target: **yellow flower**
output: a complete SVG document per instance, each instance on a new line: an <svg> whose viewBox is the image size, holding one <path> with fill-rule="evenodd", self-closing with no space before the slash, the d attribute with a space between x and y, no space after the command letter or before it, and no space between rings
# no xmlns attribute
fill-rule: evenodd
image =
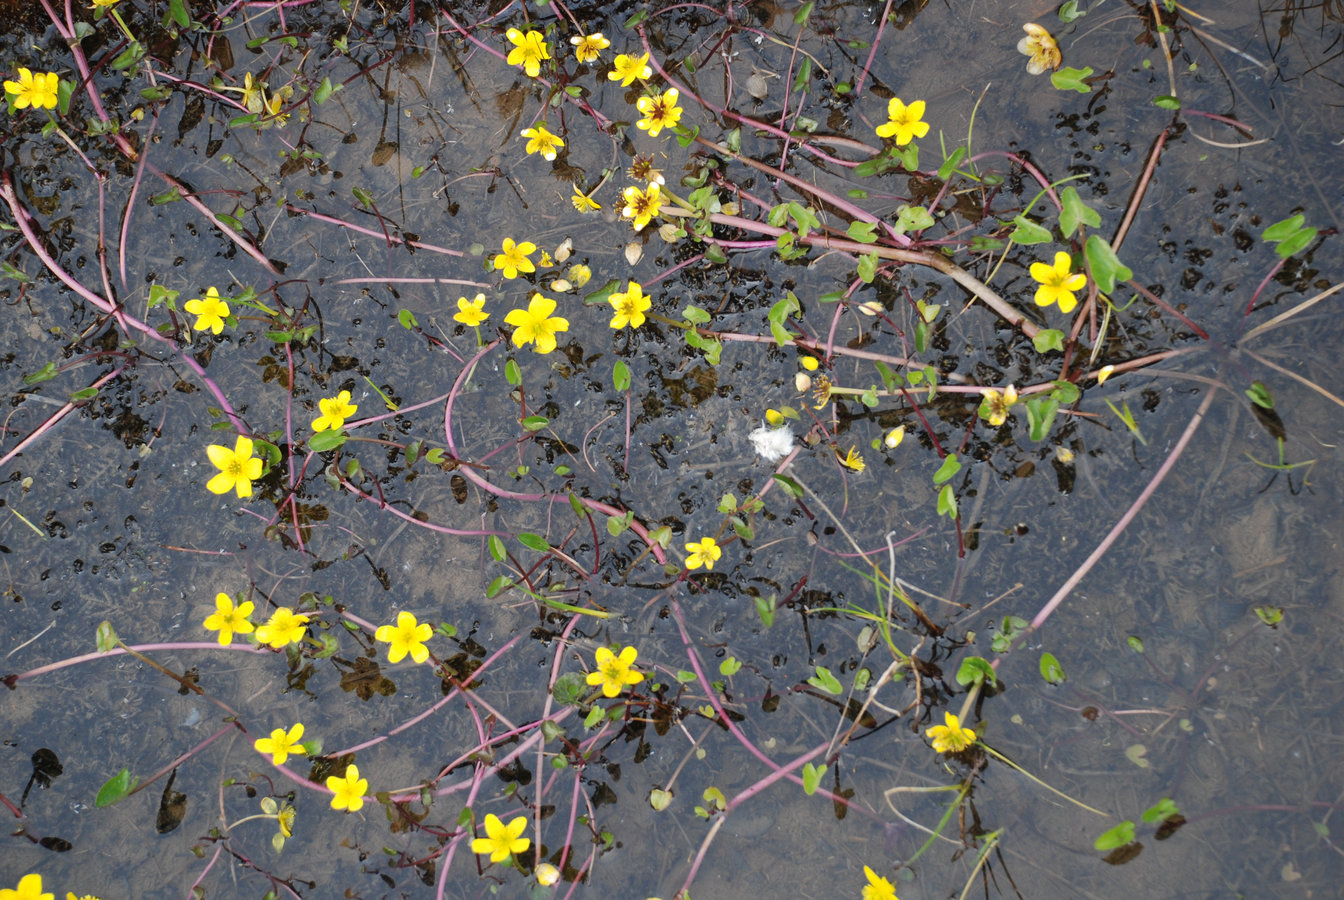
<svg viewBox="0 0 1344 900"><path fill-rule="evenodd" d="M216 288L212 286L207 291L205 297L188 300L184 305L187 313L198 316L193 328L202 331L209 330L215 334L221 333L225 319L231 314L228 305L219 295Z"/></svg>
<svg viewBox="0 0 1344 900"><path fill-rule="evenodd" d="M263 754L271 754L273 764L278 765L283 765L289 755L304 755L304 751L300 743L304 730L303 723L296 723L286 732L284 728L272 730L269 738L262 738L255 741L254 746L257 751Z"/></svg>
<svg viewBox="0 0 1344 900"><path fill-rule="evenodd" d="M609 698L617 696L629 685L637 684L644 679L643 674L631 668L637 656L637 650L632 646L625 646L617 656L609 648L601 647L595 651L595 671L588 674L586 680L588 685L600 685L603 695Z"/></svg>
<svg viewBox="0 0 1344 900"><path fill-rule="evenodd" d="M509 28L505 35L514 46L507 56L507 63L511 65L523 65L528 76L535 78L539 76L541 61L551 59L548 48L543 39L542 33L534 30L525 33L515 28Z"/></svg>
<svg viewBox="0 0 1344 900"><path fill-rule="evenodd" d="M708 570L712 570L714 564L722 555L722 551L713 537L706 537L697 542L686 542L685 549L691 554L687 559L686 564L688 569L696 569L703 565Z"/></svg>
<svg viewBox="0 0 1344 900"><path fill-rule="evenodd" d="M502 270L505 278L510 279L516 278L520 272L525 273L535 272L535 265L526 257L537 249L535 244L525 241L517 244L511 239L505 238L502 243L502 252L494 257L493 265L495 269Z"/></svg>
<svg viewBox="0 0 1344 900"><path fill-rule="evenodd" d="M932 741L933 749L940 753L959 753L973 744L976 739L976 734L972 729L962 726L958 717L950 712L945 711L945 725L935 725L926 729L926 734Z"/></svg>
<svg viewBox="0 0 1344 900"><path fill-rule="evenodd" d="M898 98L889 99L888 110L889 121L876 127L876 134L883 138L895 136L897 145L904 146L917 137L922 138L928 133L930 126L922 120L926 105L922 100L915 101L907 106Z"/></svg>
<svg viewBox="0 0 1344 900"><path fill-rule="evenodd" d="M303 614L297 614L287 608L282 607L277 609L265 623L255 629L258 641L276 649L281 649L291 643L298 643L303 639L309 617Z"/></svg>
<svg viewBox="0 0 1344 900"><path fill-rule="evenodd" d="M626 292L613 293L609 300L615 314L609 324L612 329L621 329L628 325L633 328L639 328L646 320L644 313L652 305L650 296L643 294L641 284L631 281Z"/></svg>
<svg viewBox="0 0 1344 900"><path fill-rule="evenodd" d="M1009 385L1003 393L993 389L985 390L977 413L987 421L990 426L999 427L1006 422L1010 407L1017 403L1018 395L1014 385Z"/></svg>
<svg viewBox="0 0 1344 900"><path fill-rule="evenodd" d="M71 892L67 892L67 900L100 900L93 895L84 895L80 897ZM111 0L112 3L119 2L119 0ZM95 0L95 5L97 4L97 0Z"/></svg>
<svg viewBox="0 0 1344 900"><path fill-rule="evenodd" d="M577 211L581 213L585 213L594 210L601 209L601 206L587 194L583 193L577 186L573 186L574 194L571 201Z"/></svg>
<svg viewBox="0 0 1344 900"><path fill-rule="evenodd" d="M109 8L114 6L121 0L92 0L92 6L94 9L101 8Z"/></svg>
<svg viewBox="0 0 1344 900"><path fill-rule="evenodd" d="M652 76L652 69L647 65L650 55L646 53L638 57L634 57L624 54L620 54L615 58L613 71L608 74L608 79L614 81L620 81L623 87L627 87L637 79L646 79Z"/></svg>
<svg viewBox="0 0 1344 900"><path fill-rule="evenodd" d="M637 107L644 117L635 123L640 130L647 130L651 137L656 137L664 127L670 128L676 126L683 112L682 108L676 105L679 94L675 88L662 93L641 97L636 102Z"/></svg>
<svg viewBox="0 0 1344 900"><path fill-rule="evenodd" d="M245 73L244 87L242 89L242 102L249 112L256 114L262 112L264 107L262 98L265 85L260 82L255 82L251 73Z"/></svg>
<svg viewBox="0 0 1344 900"><path fill-rule="evenodd" d="M543 250L537 264L540 268L550 268L554 264L551 257L547 251Z"/></svg>
<svg viewBox="0 0 1344 900"><path fill-rule="evenodd" d="M602 33L599 32L584 36L580 35L570 36L569 41L575 48L575 56L580 63L584 63L597 60L600 52L610 46L610 41L604 37Z"/></svg>
<svg viewBox="0 0 1344 900"><path fill-rule="evenodd" d="M290 114L281 111L285 102L292 93L292 88L287 86L268 98L263 91L262 97L263 101L263 110L268 118L273 119L278 126L283 128Z"/></svg>
<svg viewBox="0 0 1344 900"><path fill-rule="evenodd" d="M245 634L253 632L254 626L249 617L255 606L250 600L235 606L231 597L220 591L215 598L216 611L204 620L203 627L208 630L219 632L218 642L222 645L230 645L234 633Z"/></svg>
<svg viewBox="0 0 1344 900"><path fill-rule="evenodd" d="M1053 265L1040 262L1031 263L1030 275L1039 284L1034 297L1036 305L1044 307L1058 302L1060 311L1066 314L1071 312L1077 304L1075 293L1086 286L1086 275L1082 273L1071 273L1071 257L1066 252L1057 251Z"/></svg>
<svg viewBox="0 0 1344 900"><path fill-rule="evenodd" d="M411 613L403 611L398 614L397 625L381 625L375 632L375 640L389 643L388 662L394 664L400 661L409 653L415 663L424 663L428 658L430 653L423 643L433 635L433 627L426 623L418 623L417 618Z"/></svg>
<svg viewBox="0 0 1344 900"><path fill-rule="evenodd" d="M878 876L869 866L864 865L864 873L869 883L863 887L861 896L862 900L897 900L894 887L885 877Z"/></svg>
<svg viewBox="0 0 1344 900"><path fill-rule="evenodd" d="M325 781L327 788L333 792L331 803L332 809L356 812L365 804L364 795L368 789L368 780L360 778L358 767L351 763L346 769L343 776L328 776Z"/></svg>
<svg viewBox="0 0 1344 900"><path fill-rule="evenodd" d="M884 437L884 446L888 449L896 449L903 441L905 434L905 426L901 425L889 431Z"/></svg>
<svg viewBox="0 0 1344 900"><path fill-rule="evenodd" d="M632 179L643 183L656 184L660 186L665 185L665 178L662 172L654 166L652 156L641 155L636 157L626 172Z"/></svg>
<svg viewBox="0 0 1344 900"><path fill-rule="evenodd" d="M28 68L19 67L18 72L19 81L4 80L3 86L6 93L13 96L14 109L23 109L30 106L36 109L48 108L55 109L58 103L59 76L52 72L33 74Z"/></svg>
<svg viewBox="0 0 1344 900"><path fill-rule="evenodd" d="M208 445L207 454L210 461L220 471L212 477L205 487L213 493L223 495L233 488L239 498L251 497L252 493L252 481L261 477L263 466L262 460L253 456L253 440L238 435L233 451L222 445Z"/></svg>
<svg viewBox="0 0 1344 900"><path fill-rule="evenodd" d="M506 827L495 814L488 814L484 822L487 837L473 839L471 849L473 853L484 855L489 853L491 862L502 862L512 854L519 853L528 850L531 840L520 836L526 828L526 819L521 816L514 818Z"/></svg>
<svg viewBox="0 0 1344 900"><path fill-rule="evenodd" d="M645 192L636 186L627 187L623 193L625 205L622 211L623 217L632 219L635 232L641 231L660 212L662 203L659 184L651 183Z"/></svg>
<svg viewBox="0 0 1344 900"><path fill-rule="evenodd" d="M283 803L279 808L276 814L276 819L280 834L285 838L293 837L293 827L296 816L296 809L291 805L287 803Z"/></svg>
<svg viewBox="0 0 1344 900"><path fill-rule="evenodd" d="M568 331L569 323L565 318L550 316L557 306L555 301L538 293L532 294L527 310L516 309L509 312L504 321L518 329L514 332L513 340L516 346L521 347L531 342L535 342L534 351L540 354L546 354L556 349L555 333Z"/></svg>
<svg viewBox="0 0 1344 900"><path fill-rule="evenodd" d="M803 355L800 360L800 364L802 368L808 371L816 371L819 367L819 362L815 357L808 355Z"/></svg>
<svg viewBox="0 0 1344 900"><path fill-rule="evenodd" d="M785 416L776 409L770 408L765 409L765 419L768 424L773 427L777 427L785 422Z"/></svg>
<svg viewBox="0 0 1344 900"><path fill-rule="evenodd" d="M543 122L534 127L521 130L521 136L529 139L525 149L528 154L540 153L546 161L554 161L557 155L556 149L564 147L564 142L548 130Z"/></svg>
<svg viewBox="0 0 1344 900"><path fill-rule="evenodd" d="M539 865L535 868L534 873L539 884L543 886L552 886L558 883L560 877L560 873L557 867L548 863L544 863Z"/></svg>
<svg viewBox="0 0 1344 900"><path fill-rule="evenodd" d="M1034 23L1027 23L1022 27L1027 36L1021 39L1017 46L1018 52L1030 57L1027 67L1028 72L1033 75L1043 74L1047 69L1058 69L1062 61L1062 55L1054 38L1045 28Z"/></svg>
<svg viewBox="0 0 1344 900"><path fill-rule="evenodd" d="M336 397L319 399L319 409L322 414L311 423L314 432L320 432L324 430L340 431L346 419L354 415L357 411L357 405L350 404L351 396L349 390L342 390Z"/></svg>
<svg viewBox="0 0 1344 900"><path fill-rule="evenodd" d="M866 465L856 446L852 446L846 457L840 458L841 464L857 472L861 472L865 470Z"/></svg>
<svg viewBox="0 0 1344 900"><path fill-rule="evenodd" d="M580 263L570 267L569 274L576 287L581 288L589 282L591 278L591 269L587 266Z"/></svg>
<svg viewBox="0 0 1344 900"><path fill-rule="evenodd" d="M0 889L0 900L54 900L54 894L42 892L42 879L39 873L31 873L22 877L15 889Z"/></svg>
<svg viewBox="0 0 1344 900"><path fill-rule="evenodd" d="M483 306L486 299L484 293L478 293L473 300L467 300L464 296L457 300L458 312L453 315L454 320L470 327L476 327L489 318L489 314L483 311Z"/></svg>

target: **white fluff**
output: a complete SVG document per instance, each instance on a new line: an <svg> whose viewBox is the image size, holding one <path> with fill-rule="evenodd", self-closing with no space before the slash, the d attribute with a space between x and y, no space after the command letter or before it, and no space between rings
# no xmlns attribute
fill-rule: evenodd
<svg viewBox="0 0 1344 900"><path fill-rule="evenodd" d="M794 436L791 430L786 424L772 429L767 424L763 424L751 432L748 436L756 452L767 462L774 462L784 457L792 450L794 443Z"/></svg>

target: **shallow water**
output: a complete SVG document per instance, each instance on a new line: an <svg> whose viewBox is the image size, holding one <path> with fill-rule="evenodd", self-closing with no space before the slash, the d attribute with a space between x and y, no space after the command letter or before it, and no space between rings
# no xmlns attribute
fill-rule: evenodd
<svg viewBox="0 0 1344 900"><path fill-rule="evenodd" d="M852 255L814 250L804 261L732 246L725 266L615 216L634 154L650 154L681 197L706 154L634 128L636 91L605 79L609 59L641 45L630 7L572 12L613 41L600 66L576 67L562 24L549 42L594 115L629 123L613 138L575 101L545 116L567 144L554 164L526 154L519 136L545 104L545 88L501 60L524 9L240 6L214 40L123 2L122 17L155 50L155 80L177 85L160 107L140 96L151 77L97 68L102 102L146 150L144 170L77 126L96 113L82 87L63 122L106 179L105 190L35 114L5 118L3 161L56 266L155 327L172 321L148 286L235 297L247 286L315 333L286 345L256 308L218 336L192 335L191 354L253 433L282 451L249 501L208 493L207 444L234 442L206 381L167 346L119 329L51 275L19 234L6 229L4 261L31 280L0 283L8 408L1 454L39 436L3 466L4 674L30 673L4 694L5 797L24 816L0 859L0 885L40 871L49 890L110 897L257 896L674 896L696 865L692 897L859 895L868 864L902 896L1153 897L1328 896L1342 871L1330 824L1340 796L1336 644L1341 625L1337 294L1261 333L1247 332L1341 280L1329 233L1289 260L1245 310L1278 258L1260 232L1299 210L1322 233L1339 227L1340 86L1329 76L1341 29L1337 8L1199 10L1169 33L1181 116L1152 105L1170 81L1148 12L1101 1L1070 27L1030 4L899 5L868 65L878 6L817 8L803 27L785 7L734 8L734 29L709 7L654 8L642 27L654 56L683 87L684 122L723 142L733 124L686 97L775 125L800 111L822 132L875 146L889 96L928 101L920 168L937 169L941 144L1022 154L1054 180L1068 177L1112 237L1160 133L1171 131L1120 255L1141 283L1208 332L1208 340L1142 298L1115 314L1098 363L1179 350L1163 363L1086 387L1076 412L1033 443L1022 405L1002 429L989 428L964 393L815 406L793 388L802 352L770 341L769 308L792 290L803 310L786 325L834 345L825 370L835 384L866 389L881 377L857 351L907 354L919 298L943 307L924 362L947 384L1030 385L1055 378L1060 366L942 275L910 265L859 284ZM1003 232L980 212L1055 220L1021 170L991 155L976 170L1005 176L1002 189L954 180L963 200L925 234L1039 323L1068 328L1057 308L1035 308L1027 267L1064 244L973 254L955 240ZM219 591L285 607L315 597L313 640L330 634L335 652L301 659L218 647L201 625ZM547 694L557 674L590 671L595 647L632 645L646 678L603 731ZM570 325L553 354L493 344L464 379L478 336L452 320L458 296L487 295L486 343L535 289L555 297ZM1001 689L972 706L986 743L1019 766L939 758L923 733L966 699L954 675L967 655L997 659ZM547 861L572 865L556 890L501 864L480 870L458 816L468 804L477 817L525 815ZM293 759L280 771L251 742L299 720L330 757L349 750L379 798L351 816L328 809L327 764ZM785 171L884 216L935 197L937 181L863 177L792 144ZM1030 620L1097 546L1167 460L1210 390L1215 392L1185 450L1136 519L1041 628L1009 654L990 646L1007 615ZM613 332L610 307L581 299L609 279L641 280L656 313L676 321L694 303L728 336L716 366L665 320ZM555 252L567 238L594 281L568 294L550 287L564 265L509 282L488 264L506 236ZM425 666L390 665L371 631L403 611L457 629L428 643L465 694ZM793 499L746 440L770 407L797 410L796 431L833 436L802 447L787 471L806 491ZM1028 74L1014 44L1033 17L1059 36L1065 64L1106 74L1086 96ZM921 662L871 693L849 690L859 672L881 675L895 656L866 629L891 598L871 580L897 576L941 636L894 603L892 644ZM227 101L245 73L299 89L285 128L250 129ZM334 488L322 474L333 455L306 455L318 401L346 389L358 406ZM758 220L764 206L807 197L764 172L729 161L716 190ZM575 515L575 495L672 529L669 571L630 529L612 536L604 514ZM54 33L4 41L5 60L74 78L73 57ZM126 655L89 658L102 620L160 664L197 680L204 697ZM935 512L936 441L966 464L954 479L961 528ZM269 793L297 806L296 831L277 855L270 821L239 822ZM237 229L273 271L168 190L153 168L172 174ZM1272 391L1294 471L1278 471L1274 433L1242 393L1257 379ZM1122 818L1137 822L1138 855L1106 862L1092 841ZM725 553L712 571L680 577L683 543L718 533ZM154 783L116 805L94 808L98 788L122 767ZM763 495L747 539L733 539L721 503ZM1169 796L1186 823L1161 840L1140 814ZM784 142L744 126L742 153L779 166ZM444 449L447 419L460 465L405 460L408 441ZM598 214L579 216L568 198L611 167ZM801 776L803 760L826 767L817 796L771 774L777 765ZM106 17L83 47L95 63L121 51ZM885 322L819 298L853 288L852 303L881 302ZM122 366L124 371L47 428L69 396ZM729 730L692 673L700 665L734 722ZM487 597L490 584L518 567L530 586ZM928 839L963 781L971 792L924 851ZM894 451L870 446L899 423L910 433ZM539 595L610 617L537 609ZM1042 680L1041 652L1057 656L1065 682ZM321 104L302 100L325 77L340 88ZM791 88L807 54L815 67L805 95ZM698 816L712 787L734 805ZM550 715L570 739L533 739ZM617 359L632 373L629 393L611 387ZM865 455L862 473L836 462L852 445ZM539 27L555 24L556 5L526 10ZM654 812L649 791L672 786L672 804ZM35 753L49 784L25 785ZM499 534L509 555L499 562L482 533ZM1285 611L1276 628L1256 617L1267 606ZM817 205L843 236L847 217ZM779 606L767 628L756 599ZM760 239L717 225L722 240ZM1117 417L1126 403L1142 441ZM55 378L24 383L53 361ZM434 782L427 812L416 786ZM843 686L829 695L819 665Z"/></svg>

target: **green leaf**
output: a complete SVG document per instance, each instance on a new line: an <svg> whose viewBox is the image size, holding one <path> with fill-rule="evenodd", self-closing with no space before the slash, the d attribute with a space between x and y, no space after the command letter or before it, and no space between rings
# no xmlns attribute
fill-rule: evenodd
<svg viewBox="0 0 1344 900"><path fill-rule="evenodd" d="M628 365L622 360L617 360L613 367L613 386L617 392L624 392L629 389L631 381L631 374Z"/></svg>
<svg viewBox="0 0 1344 900"><path fill-rule="evenodd" d="M1013 219L1016 228L1010 235L1011 240L1021 245L1030 245L1053 242L1053 237L1049 231L1028 218L1024 214L1020 214Z"/></svg>
<svg viewBox="0 0 1344 900"><path fill-rule="evenodd" d="M1265 228L1262 234L1264 240L1272 242L1280 242L1297 233L1305 224L1305 215L1298 214L1275 223Z"/></svg>
<svg viewBox="0 0 1344 900"><path fill-rule="evenodd" d="M564 705L577 705L584 697L587 691L586 678L581 672L567 672L557 678L552 689L552 695L557 703Z"/></svg>
<svg viewBox="0 0 1344 900"><path fill-rule="evenodd" d="M1064 333L1057 329L1041 329L1032 339L1037 352L1043 354L1052 350L1063 351Z"/></svg>
<svg viewBox="0 0 1344 900"><path fill-rule="evenodd" d="M711 320L710 314L704 310L692 304L688 304L683 312L683 317L689 324L696 325L708 324Z"/></svg>
<svg viewBox="0 0 1344 900"><path fill-rule="evenodd" d="M823 777L827 770L826 766L816 766L810 763L806 763L803 767L802 772L803 789L808 796L813 795L817 790Z"/></svg>
<svg viewBox="0 0 1344 900"><path fill-rule="evenodd" d="M1127 638L1127 643L1133 652L1140 653L1146 652L1142 639L1136 636L1131 636Z"/></svg>
<svg viewBox="0 0 1344 900"><path fill-rule="evenodd" d="M1079 69L1072 67L1065 67L1051 74L1051 83L1057 90L1075 90L1082 94L1090 93L1091 87L1084 80L1092 75L1094 70L1090 67Z"/></svg>
<svg viewBox="0 0 1344 900"><path fill-rule="evenodd" d="M774 620L777 600L776 595L772 594L768 597L754 596L754 603L763 625L767 628L772 627Z"/></svg>
<svg viewBox="0 0 1344 900"><path fill-rule="evenodd" d="M1050 684L1060 684L1066 680L1066 676L1062 667L1055 656L1048 652L1042 652L1039 665L1042 677Z"/></svg>
<svg viewBox="0 0 1344 900"><path fill-rule="evenodd" d="M528 548L538 552L548 552L551 548L543 536L532 533L522 532L515 536L519 543Z"/></svg>
<svg viewBox="0 0 1344 900"><path fill-rule="evenodd" d="M1007 616L1003 620L997 633L991 643L991 647L997 654L1011 651L1013 640L1019 632L1029 627L1028 621L1017 616Z"/></svg>
<svg viewBox="0 0 1344 900"><path fill-rule="evenodd" d="M939 516L947 516L954 519L957 517L958 513L955 494L950 484L942 487L939 492L937 500L937 512Z"/></svg>
<svg viewBox="0 0 1344 900"><path fill-rule="evenodd" d="M99 652L107 653L116 647L119 642L119 638L114 628L109 621L104 620L97 625L96 634L96 646Z"/></svg>
<svg viewBox="0 0 1344 900"><path fill-rule="evenodd" d="M131 775L127 768L123 768L115 775L101 786L96 795L95 802L96 808L103 808L116 803L128 796L138 783L139 779Z"/></svg>
<svg viewBox="0 0 1344 900"><path fill-rule="evenodd" d="M791 316L799 314L801 309L798 299L792 291L788 291L785 298L775 303L768 314L768 320L772 335L779 346L783 347L792 343L795 336L784 327L784 321Z"/></svg>
<svg viewBox="0 0 1344 900"><path fill-rule="evenodd" d="M584 296L584 305L607 305L611 296L620 290L620 281L617 279L611 279L599 288Z"/></svg>
<svg viewBox="0 0 1344 900"><path fill-rule="evenodd" d="M373 208L373 196L368 190L361 187L354 187L351 192L360 205L366 208Z"/></svg>
<svg viewBox="0 0 1344 900"><path fill-rule="evenodd" d="M507 383L513 387L517 387L521 385L521 374L520 369L515 360L511 358L507 361L505 368L505 375Z"/></svg>
<svg viewBox="0 0 1344 900"><path fill-rule="evenodd" d="M1063 234L1066 238L1071 237L1080 226L1099 227L1101 223L1101 217L1097 212L1084 203L1074 186L1068 186L1061 192L1061 202L1060 223Z"/></svg>
<svg viewBox="0 0 1344 900"><path fill-rule="evenodd" d="M169 9L172 20L176 22L178 26L185 29L190 26L191 20L185 4L184 0L170 0Z"/></svg>
<svg viewBox="0 0 1344 900"><path fill-rule="evenodd" d="M325 76L315 90L313 96L314 102L319 105L324 104L340 86L333 85L330 78Z"/></svg>
<svg viewBox="0 0 1344 900"><path fill-rule="evenodd" d="M419 327L417 318L414 313L407 309L401 309L398 313L398 321L401 326L408 330L413 330Z"/></svg>
<svg viewBox="0 0 1344 900"><path fill-rule="evenodd" d="M917 144L911 143L905 146L897 148L892 151L893 155L899 159L906 172L913 173L917 172L919 168L919 148Z"/></svg>
<svg viewBox="0 0 1344 900"><path fill-rule="evenodd" d="M877 241L876 230L876 223L855 220L850 223L847 232L847 236L854 241L867 244L874 243Z"/></svg>
<svg viewBox="0 0 1344 900"><path fill-rule="evenodd" d="M1121 263L1114 251L1111 244L1094 233L1088 237L1085 246L1085 252L1093 278L1101 291L1108 294L1114 291L1117 280L1126 281L1132 277L1133 272Z"/></svg>
<svg viewBox="0 0 1344 900"><path fill-rule="evenodd" d="M1284 611L1282 607L1268 606L1254 606L1253 611L1262 623L1271 627L1276 627L1284 619Z"/></svg>
<svg viewBox="0 0 1344 900"><path fill-rule="evenodd" d="M1072 382L1065 380L1056 380L1051 382L1053 387L1049 394L1049 396L1065 405L1075 403L1080 396L1081 392L1077 385Z"/></svg>
<svg viewBox="0 0 1344 900"><path fill-rule="evenodd" d="M69 399L73 402L78 402L96 397L99 392L98 388L94 387L89 387L73 392L69 395Z"/></svg>
<svg viewBox="0 0 1344 900"><path fill-rule="evenodd" d="M1170 95L1160 95L1154 98L1153 103L1157 107L1170 110L1178 110L1182 107L1180 101L1177 97Z"/></svg>
<svg viewBox="0 0 1344 900"><path fill-rule="evenodd" d="M22 380L24 385L31 385L54 379L58 374L57 366L55 362L48 362L38 371L25 376Z"/></svg>
<svg viewBox="0 0 1344 900"><path fill-rule="evenodd" d="M1078 10L1078 0L1066 0L1060 7L1057 13L1058 17L1063 23L1067 24L1085 15L1087 11L1082 11Z"/></svg>
<svg viewBox="0 0 1344 900"><path fill-rule="evenodd" d="M960 686L969 686L978 682L988 683L991 687L998 685L994 669L987 660L977 656L971 656L963 659L959 666L956 676L956 680Z"/></svg>
<svg viewBox="0 0 1344 900"><path fill-rule="evenodd" d="M1286 259L1301 251L1315 239L1318 233L1316 228L1305 228L1280 244L1276 249L1276 253L1282 258Z"/></svg>
<svg viewBox="0 0 1344 900"><path fill-rule="evenodd" d="M326 430L315 433L308 443L311 450L318 452L324 452L338 448L346 442L347 436L344 431L330 430Z"/></svg>
<svg viewBox="0 0 1344 900"><path fill-rule="evenodd" d="M499 575L487 586L486 595L488 599L496 596L504 590L512 586L511 578L506 575Z"/></svg>
<svg viewBox="0 0 1344 900"><path fill-rule="evenodd" d="M1058 411L1060 405L1058 400L1048 396L1035 396L1026 401L1029 429L1029 436L1032 441L1042 441L1049 433Z"/></svg>
<svg viewBox="0 0 1344 900"><path fill-rule="evenodd" d="M520 423L524 429L530 432L535 432L546 428L549 424L549 420L546 416L535 415L526 417Z"/></svg>
<svg viewBox="0 0 1344 900"><path fill-rule="evenodd" d="M814 0L809 0L800 5L799 9L794 13L793 20L794 24L802 25L806 23L812 12L815 5Z"/></svg>
<svg viewBox="0 0 1344 900"><path fill-rule="evenodd" d="M0 273L5 277L20 283L31 283L33 279L24 272L6 261L0 261Z"/></svg>
<svg viewBox="0 0 1344 900"><path fill-rule="evenodd" d="M742 663L734 657L730 656L721 661L719 668L720 673L726 677L730 677L738 672L742 667Z"/></svg>
<svg viewBox="0 0 1344 900"><path fill-rule="evenodd" d="M785 489L790 495L796 499L802 498L804 492L800 484L795 480L787 475L776 474L771 477Z"/></svg>
<svg viewBox="0 0 1344 900"><path fill-rule="evenodd" d="M808 86L811 79L812 69L812 63L810 58L804 57L799 67L799 69L792 86L792 90L796 92L805 90ZM804 8L810 12L811 3L804 4ZM798 21L797 15L794 22Z"/></svg>
<svg viewBox="0 0 1344 900"><path fill-rule="evenodd" d="M815 675L807 679L807 683L829 694L838 695L843 692L843 687L827 667L817 666Z"/></svg>
<svg viewBox="0 0 1344 900"><path fill-rule="evenodd" d="M953 453L946 456L940 467L932 478L935 485L947 482L957 474L962 466L957 457L957 454Z"/></svg>
<svg viewBox="0 0 1344 900"><path fill-rule="evenodd" d="M921 206L902 205L898 208L896 221L894 225L894 230L901 234L914 231L921 231L934 225L935 221L927 209Z"/></svg>
<svg viewBox="0 0 1344 900"><path fill-rule="evenodd" d="M1169 798L1164 797L1153 806L1143 812L1141 816L1142 821L1146 823L1152 823L1180 815L1180 810L1176 803Z"/></svg>
<svg viewBox="0 0 1344 900"><path fill-rule="evenodd" d="M1135 824L1129 820L1125 821L1101 834L1094 842L1095 849L1102 851L1112 850L1126 845L1133 842L1135 837Z"/></svg>
<svg viewBox="0 0 1344 900"><path fill-rule="evenodd" d="M1301 213L1266 227L1262 234L1264 240L1277 243L1276 252L1281 258L1286 259L1303 249L1315 239L1318 233L1317 229L1305 226L1305 217Z"/></svg>
<svg viewBox="0 0 1344 900"><path fill-rule="evenodd" d="M503 562L506 558L507 554L505 545L502 539L497 535L490 535L487 542L488 550L492 558L497 562Z"/></svg>
<svg viewBox="0 0 1344 900"><path fill-rule="evenodd" d="M964 147L958 147L941 165L938 170L938 178L945 181L949 178L961 161L966 155L966 151Z"/></svg>
<svg viewBox="0 0 1344 900"><path fill-rule="evenodd" d="M871 283L875 277L876 272L879 262L879 258L876 252L869 252L859 256L857 268L857 276L865 283Z"/></svg>

